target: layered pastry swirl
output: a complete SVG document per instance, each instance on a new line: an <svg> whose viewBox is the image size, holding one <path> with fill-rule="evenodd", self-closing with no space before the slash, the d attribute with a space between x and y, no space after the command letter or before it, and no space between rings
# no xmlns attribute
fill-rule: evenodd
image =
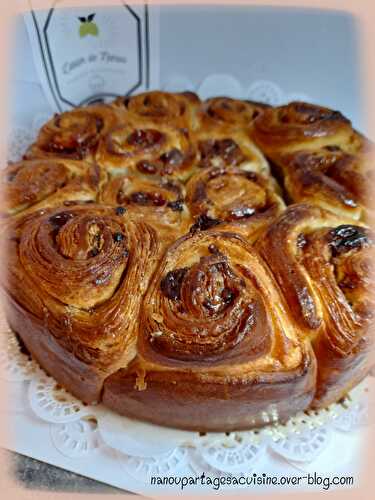
<svg viewBox="0 0 375 500"><path fill-rule="evenodd" d="M185 199L185 186L176 180L158 179L130 175L119 175L109 180L103 187L99 196L100 202L117 207L119 211L123 210L135 215L138 219L142 219L156 229L161 243L165 247L187 232L193 223L192 218Z"/></svg>
<svg viewBox="0 0 375 500"><path fill-rule="evenodd" d="M27 160L11 164L1 171L0 184L1 196L1 217L22 216L38 209L62 205L74 201L95 201L101 188L107 180L106 173L95 164L82 161L66 160L55 158L45 159Z"/></svg>
<svg viewBox="0 0 375 500"><path fill-rule="evenodd" d="M172 94L172 93L157 91L153 91L131 96L123 97L119 98L114 101L114 106L118 108L123 112L142 119L151 119L161 123L173 123L182 128L195 129L196 117L196 113L200 105L200 101L197 95L191 92L185 92Z"/></svg>
<svg viewBox="0 0 375 500"><path fill-rule="evenodd" d="M282 177L288 200L294 203L309 202L330 210L341 216L365 221L373 210L370 206L368 193L372 161L375 151L372 144L352 127L350 121L339 112L314 105L298 102L276 108L269 108L254 121L252 136L269 159L273 162L276 172Z"/></svg>
<svg viewBox="0 0 375 500"><path fill-rule="evenodd" d="M298 411L323 407L339 400L371 370L373 295L372 263L374 236L368 225L373 213L368 194L371 172L373 145L339 112L300 101L276 108L255 102L219 97L202 101L193 92L172 93L153 91L55 115L42 129L22 161L7 166L1 176L1 230L5 249L2 286L8 322L40 365L64 387L89 405L100 401L122 415L163 425L199 431L228 431L258 427L274 421L285 421Z"/></svg>
<svg viewBox="0 0 375 500"><path fill-rule="evenodd" d="M187 129L176 126L172 123L166 123L150 118L143 119L134 117L129 114L124 116L124 123L110 130L99 144L96 156L97 163L110 172L118 173L128 172L151 176L166 177L184 180L191 174L196 156L195 148L191 138L191 132Z"/></svg>
<svg viewBox="0 0 375 500"><path fill-rule="evenodd" d="M333 214L316 206L302 204L290 206L278 220L277 224L271 225L257 245L264 259L268 263L279 286L287 298L290 312L295 318L304 337L310 338L318 360L318 374L316 391L313 404L317 407L325 406L343 397L349 389L358 383L368 371L370 360L368 355L372 345L371 325L375 303L371 288L371 260L373 256L374 236L367 227L355 225L350 221L344 221Z"/></svg>
<svg viewBox="0 0 375 500"><path fill-rule="evenodd" d="M198 430L217 430L258 426L265 422L288 416L290 403L297 412L310 403L315 389L316 365L308 339L300 340L294 324L288 317L285 303L267 267L250 244L234 233L212 231L183 237L170 247L160 264L143 301L137 347L137 356L125 370L120 370L108 378L104 386L103 401L109 406L131 416L147 419L151 413L153 422Z"/></svg>
<svg viewBox="0 0 375 500"><path fill-rule="evenodd" d="M93 105L83 108L79 108L71 111L56 115L41 128L39 135L35 144L31 145L26 155L28 158L43 157L64 158L76 160L93 159L101 137L105 136L107 132L119 123L120 117L113 108L103 105Z"/></svg>
<svg viewBox="0 0 375 500"><path fill-rule="evenodd" d="M37 211L27 216L23 220L17 219L8 231L6 271L10 325L20 334L30 352L45 369L53 374L78 397L87 402L98 401L105 376L135 355L137 321L141 300L157 262L159 242L155 230L144 222L131 220L113 207L91 204L75 204L69 207Z"/></svg>
<svg viewBox="0 0 375 500"><path fill-rule="evenodd" d="M285 206L280 194L280 189L275 180L256 172L243 170L235 167L210 168L200 171L191 178L187 185L187 202L195 222L193 230L216 226L222 230L235 229L236 232L241 234L249 241L255 240L261 231L284 210Z"/></svg>

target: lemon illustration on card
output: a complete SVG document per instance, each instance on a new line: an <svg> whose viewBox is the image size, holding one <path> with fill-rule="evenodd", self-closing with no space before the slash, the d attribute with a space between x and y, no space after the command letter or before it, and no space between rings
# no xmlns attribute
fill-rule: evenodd
<svg viewBox="0 0 375 500"><path fill-rule="evenodd" d="M80 17L78 18L81 24L80 23L79 32L79 36L82 38L87 37L85 36L91 35L97 37L99 36L99 29L97 25L94 21L95 15L97 14L93 13L86 17Z"/></svg>

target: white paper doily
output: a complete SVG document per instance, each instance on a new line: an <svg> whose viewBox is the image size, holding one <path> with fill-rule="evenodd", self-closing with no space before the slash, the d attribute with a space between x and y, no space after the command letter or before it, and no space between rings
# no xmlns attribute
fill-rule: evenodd
<svg viewBox="0 0 375 500"><path fill-rule="evenodd" d="M51 441L56 449L65 456L76 460L95 455L104 447L114 449L123 469L138 481L149 482L151 476L168 475L182 469L218 474L248 475L260 461L267 461L267 454L274 453L291 464L299 466L313 463L324 451L337 434L348 433L361 426L369 424L368 394L375 389L374 377L369 377L339 404L335 404L324 410L301 412L283 425L274 424L259 430L243 432L201 434L194 432L174 430L136 421L117 415L101 405L89 406L82 403L64 390L32 360L20 350L18 342L13 332L3 326L2 330L5 348L0 355L1 372L13 391L18 384L25 384L23 390L28 392L26 402L38 418L49 423Z"/></svg>

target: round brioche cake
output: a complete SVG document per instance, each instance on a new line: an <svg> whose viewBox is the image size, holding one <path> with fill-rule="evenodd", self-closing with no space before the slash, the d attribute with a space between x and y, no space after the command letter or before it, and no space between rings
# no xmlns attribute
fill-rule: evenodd
<svg viewBox="0 0 375 500"><path fill-rule="evenodd" d="M1 228L5 245L2 285L6 315L10 326L31 355L62 387L87 404L100 402L119 414L160 425L203 432L243 430L259 427L271 421L283 422L300 411L323 408L343 398L371 369L373 289L371 266L374 238L370 228L372 210L367 192L372 175L372 145L340 112L299 101L275 108L262 103L218 97L203 101L192 92L174 93L154 91L59 113L43 126L22 160L2 170Z"/></svg>

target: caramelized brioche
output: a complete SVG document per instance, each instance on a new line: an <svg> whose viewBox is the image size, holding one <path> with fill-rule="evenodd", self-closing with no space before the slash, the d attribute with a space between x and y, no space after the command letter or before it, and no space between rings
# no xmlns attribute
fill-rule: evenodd
<svg viewBox="0 0 375 500"><path fill-rule="evenodd" d="M221 96L202 101L195 93L154 91L120 98L111 103L79 108L57 115L42 127L36 142L29 147L24 159L3 169L1 188L3 193L0 228L6 249L2 285L9 324L41 366L63 387L88 404L100 402L122 415L162 425L201 432L244 430L286 420L302 410L323 408L337 401L363 379L371 368L369 353L373 345L372 319L374 307L372 269L374 236L368 225L373 213L368 194L372 173L373 146L341 113L315 104L296 102L277 107Z"/></svg>

